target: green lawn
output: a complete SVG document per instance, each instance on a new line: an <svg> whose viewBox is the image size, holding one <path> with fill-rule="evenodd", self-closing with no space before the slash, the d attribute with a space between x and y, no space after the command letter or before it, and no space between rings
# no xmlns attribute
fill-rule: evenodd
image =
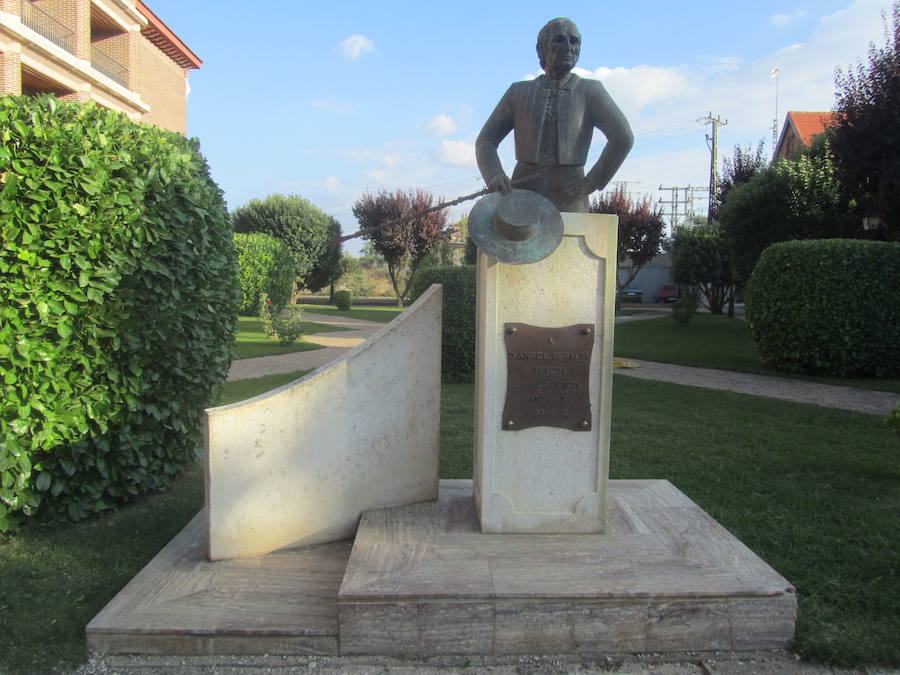
<svg viewBox="0 0 900 675"><path fill-rule="evenodd" d="M671 481L798 587L800 602L796 649L808 661L858 667L900 666L900 548L896 543L900 505L900 449L895 435L875 416L617 376L614 380L611 470L613 478L665 478ZM142 498L119 510L75 525L30 528L0 545L0 672L50 672L75 668L84 658L83 625L201 508L203 474L197 467L183 475L167 492ZM471 478L473 385L444 385L442 392L442 477ZM238 389L249 397L300 376L293 372L278 378L228 383L220 401L229 401Z"/></svg>
<svg viewBox="0 0 900 675"><path fill-rule="evenodd" d="M289 373L268 375L260 377L227 382L217 399L216 405L220 406L244 400L272 390L302 377L312 370L299 370Z"/></svg>
<svg viewBox="0 0 900 675"><path fill-rule="evenodd" d="M265 356L269 356L320 349L321 345L306 342L302 339L293 344L285 346L280 345L277 339L270 337L263 331L261 323L258 317L238 317L239 332L234 350L235 360ZM319 333L349 330L353 328L303 321L303 335L310 335Z"/></svg>
<svg viewBox="0 0 900 675"><path fill-rule="evenodd" d="M329 315L337 317L344 317L382 323L388 323L401 313L406 308L401 308L382 306L351 307L351 309L345 311L339 310L333 305L327 306L319 305L303 304L299 306L306 312L316 313L324 315Z"/></svg>
<svg viewBox="0 0 900 675"><path fill-rule="evenodd" d="M784 377L837 385L900 393L900 379L815 377L785 373L765 367L761 362L746 321L705 314L695 314L687 326L681 326L668 316L619 324L615 328L615 355L619 357L641 359L651 361Z"/></svg>

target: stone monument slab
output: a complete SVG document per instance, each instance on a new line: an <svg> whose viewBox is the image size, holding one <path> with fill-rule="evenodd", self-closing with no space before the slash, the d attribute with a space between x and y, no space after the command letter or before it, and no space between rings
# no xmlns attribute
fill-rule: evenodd
<svg viewBox="0 0 900 675"><path fill-rule="evenodd" d="M558 248L545 259L526 265L502 263L478 253L476 385L475 501L483 532L602 532L605 526L615 289L617 218L611 215L563 213L564 235ZM543 331L540 343L528 342L520 350L514 329L520 335ZM515 406L516 418L503 414L511 398L524 393L524 405Z"/></svg>

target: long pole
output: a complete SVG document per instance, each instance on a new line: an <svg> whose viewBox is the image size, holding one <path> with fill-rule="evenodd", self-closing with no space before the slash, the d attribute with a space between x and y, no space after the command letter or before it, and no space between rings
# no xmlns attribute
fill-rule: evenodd
<svg viewBox="0 0 900 675"><path fill-rule="evenodd" d="M717 179L718 127L727 125L727 120L722 121L720 117L713 118L711 113L704 119L712 125L711 137L707 137L711 142L710 148L711 154L709 192L708 221L711 225L714 219L715 211L714 205L716 199L718 182Z"/></svg>

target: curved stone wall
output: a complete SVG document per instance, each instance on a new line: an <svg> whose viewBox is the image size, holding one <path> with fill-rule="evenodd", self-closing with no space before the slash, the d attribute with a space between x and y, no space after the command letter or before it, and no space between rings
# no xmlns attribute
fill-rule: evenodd
<svg viewBox="0 0 900 675"><path fill-rule="evenodd" d="M441 287L435 284L414 304L366 342L301 379L273 391L242 402L207 410L206 506L208 553L211 560L266 553L284 547L323 543L353 537L362 511L438 499L441 331Z"/></svg>

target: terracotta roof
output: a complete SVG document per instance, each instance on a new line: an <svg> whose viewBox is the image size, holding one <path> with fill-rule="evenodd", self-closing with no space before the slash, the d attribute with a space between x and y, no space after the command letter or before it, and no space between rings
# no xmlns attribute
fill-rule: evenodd
<svg viewBox="0 0 900 675"><path fill-rule="evenodd" d="M149 22L141 31L144 36L180 66L185 69L199 69L203 63L180 39L177 35L140 0L135 0L136 8Z"/></svg>
<svg viewBox="0 0 900 675"><path fill-rule="evenodd" d="M823 133L830 124L834 115L832 112L817 112L789 111L788 116L791 121L801 140L806 147L810 146L813 136Z"/></svg>

